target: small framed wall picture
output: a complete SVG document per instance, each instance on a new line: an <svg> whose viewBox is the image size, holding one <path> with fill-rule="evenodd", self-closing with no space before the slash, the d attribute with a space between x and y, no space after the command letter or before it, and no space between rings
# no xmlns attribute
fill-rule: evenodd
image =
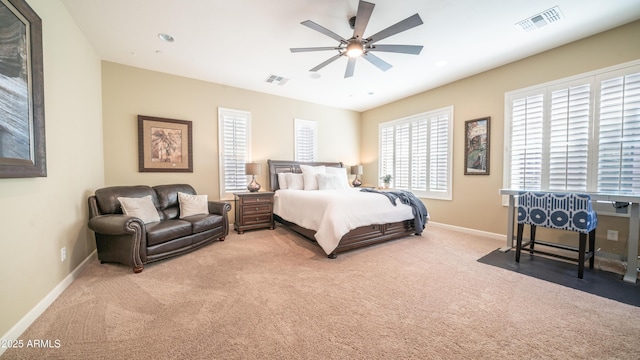
<svg viewBox="0 0 640 360"><path fill-rule="evenodd" d="M464 172L465 175L490 175L490 117L485 117L477 119L465 121L465 159L464 163L465 167Z"/></svg>
<svg viewBox="0 0 640 360"><path fill-rule="evenodd" d="M139 172L193 172L192 122L188 121L162 118L138 115L138 138Z"/></svg>

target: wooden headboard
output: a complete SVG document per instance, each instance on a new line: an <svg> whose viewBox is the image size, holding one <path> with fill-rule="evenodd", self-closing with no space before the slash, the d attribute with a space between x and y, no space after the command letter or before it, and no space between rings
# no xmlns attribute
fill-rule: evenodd
<svg viewBox="0 0 640 360"><path fill-rule="evenodd" d="M278 178L278 173L301 173L300 165L320 166L321 165L332 167L336 167L340 168L344 167L342 162L303 162L287 160L268 160L269 174L269 187L270 191L275 191L279 189Z"/></svg>

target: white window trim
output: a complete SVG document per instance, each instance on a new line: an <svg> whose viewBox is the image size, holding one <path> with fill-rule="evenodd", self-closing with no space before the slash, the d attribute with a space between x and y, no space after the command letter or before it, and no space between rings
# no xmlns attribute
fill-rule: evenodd
<svg viewBox="0 0 640 360"><path fill-rule="evenodd" d="M447 192L424 191L408 189L418 197L443 200L452 200L453 184L452 180L453 172L453 138L454 106L445 107L413 115L379 124L378 135L378 178L384 175L380 173L382 168L381 143L382 129L391 126L397 126L405 123L409 123L422 118L432 116L436 114L445 112L448 114L447 131L448 135L447 152L447 162L448 166L447 177Z"/></svg>
<svg viewBox="0 0 640 360"><path fill-rule="evenodd" d="M247 138L245 162L251 162L251 112L233 109L218 107L218 133L219 155L219 184L220 200L233 200L233 191L226 191L225 180L224 153L224 131L223 116L226 114L238 114L247 118ZM249 182L247 179L247 185Z"/></svg>

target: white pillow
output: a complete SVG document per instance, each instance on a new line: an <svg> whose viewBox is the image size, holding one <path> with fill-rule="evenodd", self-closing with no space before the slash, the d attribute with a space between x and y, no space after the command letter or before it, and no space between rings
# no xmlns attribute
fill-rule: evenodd
<svg viewBox="0 0 640 360"><path fill-rule="evenodd" d="M278 173L278 183L279 189L287 189L288 187L287 178L287 174L289 173Z"/></svg>
<svg viewBox="0 0 640 360"><path fill-rule="evenodd" d="M304 181L304 190L318 190L317 174L325 174L325 166L317 166L315 167L307 165L300 165L300 170L301 168Z"/></svg>
<svg viewBox="0 0 640 360"><path fill-rule="evenodd" d="M346 168L330 167L326 167L326 172L327 174L331 174L338 175L341 179L345 186L345 188L347 188L351 187L349 181Z"/></svg>
<svg viewBox="0 0 640 360"><path fill-rule="evenodd" d="M286 180L288 185L287 189L296 190L304 190L304 183L303 174L293 173L287 173Z"/></svg>
<svg viewBox="0 0 640 360"><path fill-rule="evenodd" d="M208 206L208 195L194 195L178 192L178 197L180 210L180 214L179 218L183 218L189 216L209 213Z"/></svg>
<svg viewBox="0 0 640 360"><path fill-rule="evenodd" d="M347 183L344 180L341 175L333 174L318 174L317 177L319 188L319 190L329 190L348 189L349 187Z"/></svg>
<svg viewBox="0 0 640 360"><path fill-rule="evenodd" d="M151 195L149 195L139 198L135 198L119 197L117 198L121 205L124 214L130 216L136 217L142 220L145 224L160 221L160 217L152 200Z"/></svg>

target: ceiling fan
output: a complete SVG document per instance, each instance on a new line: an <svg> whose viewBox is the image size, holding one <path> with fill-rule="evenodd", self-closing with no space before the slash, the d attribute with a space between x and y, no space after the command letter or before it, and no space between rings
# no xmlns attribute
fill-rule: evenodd
<svg viewBox="0 0 640 360"><path fill-rule="evenodd" d="M301 24L339 41L338 46L322 47L290 48L291 53L333 50L337 50L338 54L332 57L313 68L309 70L315 72L343 56L349 57L344 78L353 77L356 59L360 56L384 72L393 66L372 53L376 51L419 55L424 46L412 45L375 45L379 41L422 24L424 23L417 13L371 36L364 38L364 32L372 14L375 4L360 0L356 16L350 18L349 22L354 31L351 38L345 39L328 29L310 20L303 21Z"/></svg>

